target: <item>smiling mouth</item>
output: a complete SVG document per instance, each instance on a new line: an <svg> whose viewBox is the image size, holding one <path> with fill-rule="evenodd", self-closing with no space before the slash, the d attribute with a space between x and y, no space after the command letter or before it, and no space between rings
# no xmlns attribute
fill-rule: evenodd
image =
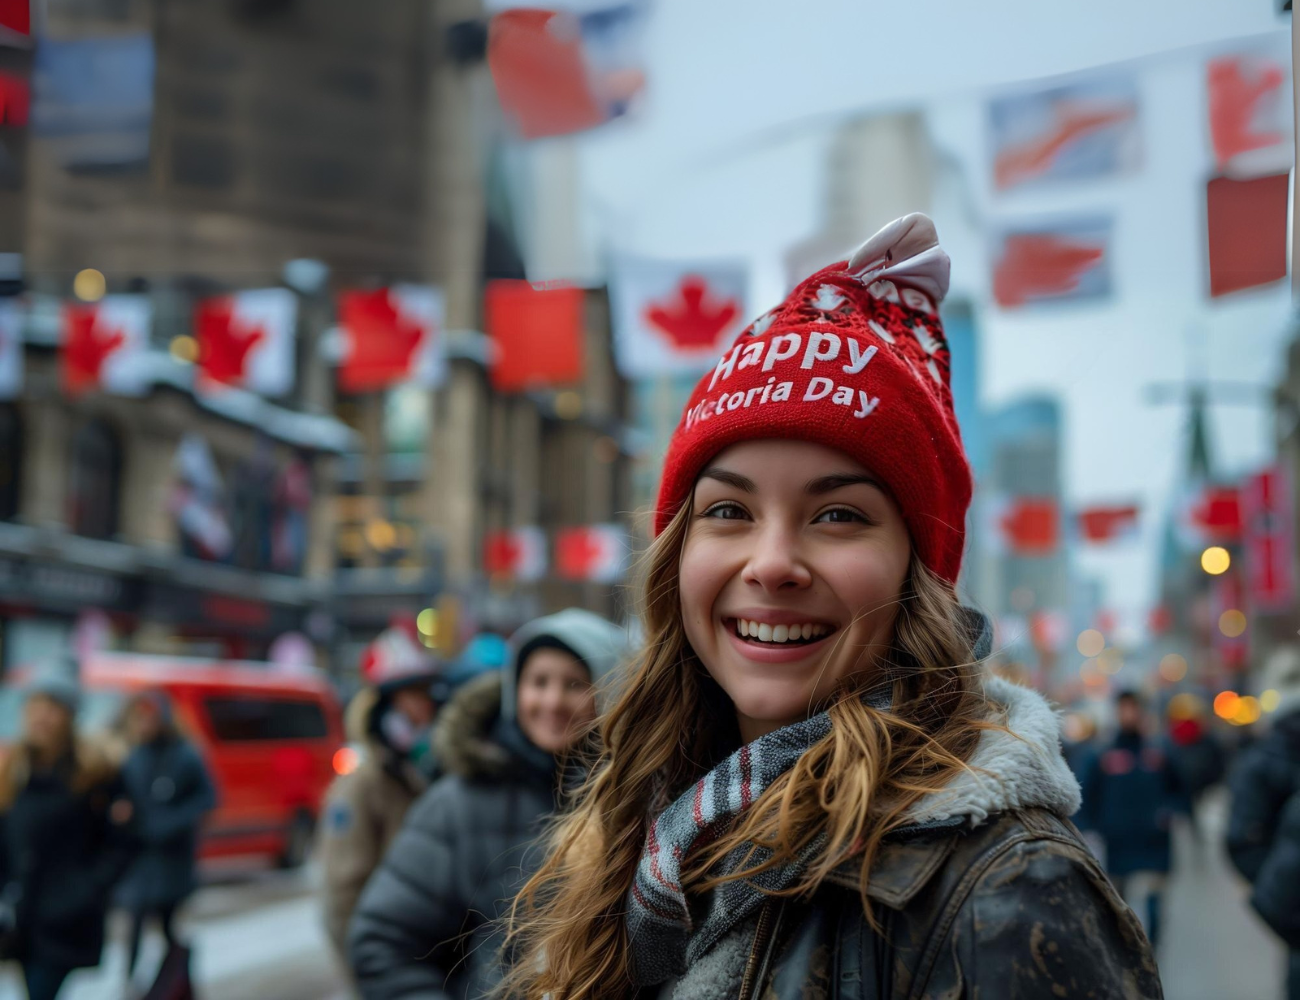
<svg viewBox="0 0 1300 1000"><path fill-rule="evenodd" d="M724 621L741 640L757 646L770 647L785 647L809 645L820 641L836 631L835 626L824 623L814 622L786 625L771 625L741 618L729 618Z"/></svg>

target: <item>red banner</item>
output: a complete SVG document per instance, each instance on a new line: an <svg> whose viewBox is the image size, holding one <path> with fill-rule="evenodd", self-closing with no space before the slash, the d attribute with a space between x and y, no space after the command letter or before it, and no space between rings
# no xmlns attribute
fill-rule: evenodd
<svg viewBox="0 0 1300 1000"><path fill-rule="evenodd" d="M1290 485L1281 466L1273 466L1247 479L1242 491L1242 501L1245 543L1245 567L1248 602L1252 610L1274 613L1288 612L1294 608L1296 593L1295 583L1293 511Z"/></svg>
<svg viewBox="0 0 1300 1000"><path fill-rule="evenodd" d="M1038 556L1048 555L1056 550L1060 539L1060 514L1057 502L1050 498L1016 497L1007 501L997 518L997 526L1003 542L1015 555Z"/></svg>
<svg viewBox="0 0 1300 1000"><path fill-rule="evenodd" d="M583 375L583 291L579 288L536 289L527 281L497 280L489 283L485 295L485 316L487 332L494 345L490 374L493 385L500 392L515 392L535 388L579 383Z"/></svg>
<svg viewBox="0 0 1300 1000"><path fill-rule="evenodd" d="M1207 232L1210 296L1216 297L1282 280L1287 276L1287 242L1289 174L1278 174L1244 180L1221 177L1210 180L1207 185Z"/></svg>
<svg viewBox="0 0 1300 1000"><path fill-rule="evenodd" d="M1098 506L1081 509L1077 514L1077 529L1081 541L1087 544L1103 544L1116 541L1133 539L1137 536L1139 509L1136 504L1117 506Z"/></svg>

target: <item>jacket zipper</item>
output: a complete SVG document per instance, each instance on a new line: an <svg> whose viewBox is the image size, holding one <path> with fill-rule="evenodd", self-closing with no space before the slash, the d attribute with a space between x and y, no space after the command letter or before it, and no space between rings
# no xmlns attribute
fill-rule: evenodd
<svg viewBox="0 0 1300 1000"><path fill-rule="evenodd" d="M738 1000L753 1000L766 977L770 958L770 946L784 908L784 899L779 902L769 900L764 903L759 915L754 941L739 991Z"/></svg>

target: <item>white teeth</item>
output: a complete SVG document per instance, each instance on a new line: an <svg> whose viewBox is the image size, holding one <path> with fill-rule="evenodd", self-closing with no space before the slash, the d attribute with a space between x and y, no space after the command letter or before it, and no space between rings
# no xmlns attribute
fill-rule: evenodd
<svg viewBox="0 0 1300 1000"><path fill-rule="evenodd" d="M736 631L739 636L753 638L759 641L776 643L805 640L823 636L829 632L828 626L817 624L772 625L744 619L736 619Z"/></svg>

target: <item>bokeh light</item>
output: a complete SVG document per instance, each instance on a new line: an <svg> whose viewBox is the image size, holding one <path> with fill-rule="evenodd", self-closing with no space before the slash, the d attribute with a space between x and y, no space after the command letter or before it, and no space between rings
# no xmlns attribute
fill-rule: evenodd
<svg viewBox="0 0 1300 1000"><path fill-rule="evenodd" d="M172 357L183 363L190 364L195 363L198 358L198 345L196 339L189 335L178 335L172 339L169 345L169 351Z"/></svg>
<svg viewBox="0 0 1300 1000"><path fill-rule="evenodd" d="M1181 692L1171 698L1167 707L1167 712L1170 719L1177 721L1199 718L1203 714L1204 708L1203 701L1196 695L1190 692Z"/></svg>
<svg viewBox="0 0 1300 1000"><path fill-rule="evenodd" d="M554 398L554 407L556 415L565 420L575 420L581 416L583 408L582 397L574 390L565 390L556 394Z"/></svg>
<svg viewBox="0 0 1300 1000"><path fill-rule="evenodd" d="M1105 647L1105 638L1099 630L1089 628L1081 632L1077 639L1076 646L1080 654L1086 657L1095 657L1101 653Z"/></svg>
<svg viewBox="0 0 1300 1000"><path fill-rule="evenodd" d="M1230 720L1237 710L1241 698L1237 693L1230 690L1223 690L1214 698L1213 707L1215 714L1221 718Z"/></svg>
<svg viewBox="0 0 1300 1000"><path fill-rule="evenodd" d="M1260 694L1259 699L1261 708L1264 712L1269 713L1276 711L1280 704L1281 699L1279 691L1275 689L1267 689Z"/></svg>
<svg viewBox="0 0 1300 1000"><path fill-rule="evenodd" d="M438 615L436 610L432 608L425 608L417 614L416 623L418 631L423 635L436 636L438 628Z"/></svg>
<svg viewBox="0 0 1300 1000"><path fill-rule="evenodd" d="M1109 675L1117 674L1124 667L1124 660L1121 651L1113 646L1102 651L1095 660L1100 670Z"/></svg>
<svg viewBox="0 0 1300 1000"><path fill-rule="evenodd" d="M1260 718L1262 711L1259 701L1254 696L1244 696L1239 699L1228 721L1234 725L1243 726L1252 724Z"/></svg>
<svg viewBox="0 0 1300 1000"><path fill-rule="evenodd" d="M378 552L385 552L391 550L397 543L397 533L395 527L388 521L381 519L376 519L369 522L365 528L365 537L371 548Z"/></svg>
<svg viewBox="0 0 1300 1000"><path fill-rule="evenodd" d="M1225 611L1220 615L1218 623L1219 630L1225 637L1236 638L1246 631L1247 621L1244 613L1236 609L1230 609Z"/></svg>
<svg viewBox="0 0 1300 1000"><path fill-rule="evenodd" d="M1177 683L1186 677L1188 666L1186 659L1180 655L1173 652L1164 656L1159 663L1158 670L1161 678L1169 683Z"/></svg>
<svg viewBox="0 0 1300 1000"><path fill-rule="evenodd" d="M1201 565L1204 571L1211 575L1219 575L1227 571L1231 564L1231 558L1228 550L1220 546L1212 546L1205 549L1201 556Z"/></svg>
<svg viewBox="0 0 1300 1000"><path fill-rule="evenodd" d="M335 773L341 776L347 775L355 771L360 762L360 754L351 747L342 747L335 752L332 759L332 765Z"/></svg>
<svg viewBox="0 0 1300 1000"><path fill-rule="evenodd" d="M106 278L99 270L88 268L78 272L74 279L73 290L76 297L85 302L96 302L103 298L106 293Z"/></svg>

